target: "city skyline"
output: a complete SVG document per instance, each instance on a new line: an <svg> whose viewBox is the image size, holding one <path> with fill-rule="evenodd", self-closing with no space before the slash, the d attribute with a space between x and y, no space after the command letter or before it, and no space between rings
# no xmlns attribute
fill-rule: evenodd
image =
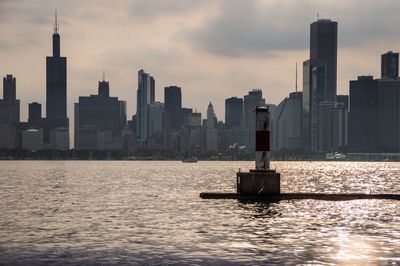
<svg viewBox="0 0 400 266"><path fill-rule="evenodd" d="M316 20L317 8L321 18L330 18L339 22L338 59L338 94L348 94L348 82L359 75L370 74L379 77L379 54L391 50L396 51L395 42L390 34L388 19L378 21L381 9L375 9L376 22L374 29L381 29L375 42L367 43L365 38L360 39L368 44L358 45L354 37L349 37L349 32L363 29L371 21L365 20L365 25L361 25L360 21L367 18L373 4L367 3L361 11L355 10L355 6L342 2L329 11L330 5L315 1L306 2L302 8L311 7L309 11L293 15L293 9L300 4L292 1L292 5L280 5L273 2L247 1L234 1L229 5L224 1L214 1L207 5L197 1L182 2L172 1L162 5L156 5L152 2L136 1L129 5L125 1L113 7L107 4L96 6L89 14L87 1L81 4L56 2L43 9L28 2L14 3L10 1L0 3L0 13L4 21L0 29L9 37L0 42L0 55L4 60L0 67L1 75L12 74L17 80L17 98L21 100L21 120L26 122L29 102L41 102L43 107L42 113L45 114L45 57L51 54L51 34L53 30L53 12L56 7L59 13L62 55L68 57L68 117L73 117L73 103L77 103L79 95L88 95L94 90L103 70L112 88L112 94L127 102L127 117L135 113L136 107L137 71L142 68L152 74L157 81L156 90L156 101L162 101L164 87L175 85L182 88L182 101L185 106L190 106L205 114L209 100L213 102L218 120L224 120L224 100L233 96L240 97L253 88L262 89L267 102L277 104L294 89L295 71L295 62L302 62L308 58L309 24ZM280 19L274 25L282 31L271 29L261 15L270 14L274 8L279 8ZM243 31L230 32L228 27L219 37L209 30L214 25L217 30L222 30L227 22L241 23ZM158 30L164 41L148 45L160 24L166 24ZM279 39L271 42L257 36L256 32L262 29L273 39ZM163 32L164 27L172 25L176 33ZM188 29L176 22L186 21L190 14L193 18L185 24ZM252 43L243 43L239 37L247 36ZM356 20L345 15L363 13ZM298 38L298 43L290 44L288 37ZM117 13L121 15L119 20L106 15ZM254 20L245 19L246 14L254 14ZM222 48L230 40L236 42L229 47ZM103 41L92 46L98 35ZM392 1L392 10L398 9L399 5ZM24 19L18 21L14 20L24 14ZM112 41L113 37L119 37L120 42ZM236 17L238 10L242 10L243 14ZM127 4L130 12L122 10ZM137 30L137 26L144 26L143 30ZM281 43L282 49L273 43ZM26 63L22 63L19 57L23 57ZM333 13L340 9L346 12ZM9 26L16 21L18 26ZM184 31L186 39L181 36ZM258 12L256 7L262 7ZM13 16L9 15L11 9Z"/></svg>

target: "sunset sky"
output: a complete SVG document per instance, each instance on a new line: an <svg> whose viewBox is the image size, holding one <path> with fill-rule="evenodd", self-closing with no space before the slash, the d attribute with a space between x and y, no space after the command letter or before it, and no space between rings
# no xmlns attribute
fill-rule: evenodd
<svg viewBox="0 0 400 266"><path fill-rule="evenodd" d="M27 103L34 101L40 101L45 115L45 57L51 54L51 45L55 8L58 12L61 40L61 55L67 57L68 71L68 116L73 122L73 105L79 97L97 93L97 84L105 70L106 80L110 81L110 94L128 102L128 118L136 112L137 71L142 68L156 78L156 99L162 101L164 86L176 85L182 87L183 105L205 113L209 100L213 103L219 120L224 120L224 99L233 96L241 97L254 87L262 90L267 102L277 104L295 88L295 63L299 64L299 87L301 91L302 62L309 58L309 24L316 20L318 12L321 18L329 18L338 22L338 94L347 94L349 80L365 74L380 75L380 54L389 50L400 51L400 2L395 0L389 1L337 1L307 1L207 0L120 0L116 1L96 0L0 0L0 75L13 74L17 80L17 96L21 101L21 120L27 120Z"/></svg>

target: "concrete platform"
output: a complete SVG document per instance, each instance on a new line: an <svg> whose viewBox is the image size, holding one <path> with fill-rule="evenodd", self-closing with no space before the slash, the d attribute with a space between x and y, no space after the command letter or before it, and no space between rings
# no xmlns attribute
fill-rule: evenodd
<svg viewBox="0 0 400 266"><path fill-rule="evenodd" d="M400 200L400 194L373 194L351 193L284 193L273 195L262 195L258 196L250 195L240 195L234 192L228 193L208 192L200 193L200 198L205 199L235 199L247 201L270 201L293 200L300 200L311 199L315 200L336 201L361 200L369 199L392 200Z"/></svg>

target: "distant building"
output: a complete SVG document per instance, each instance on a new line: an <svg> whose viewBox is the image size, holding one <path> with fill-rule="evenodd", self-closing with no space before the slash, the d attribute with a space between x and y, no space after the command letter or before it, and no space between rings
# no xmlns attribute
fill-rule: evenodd
<svg viewBox="0 0 400 266"><path fill-rule="evenodd" d="M210 101L208 106L207 113L207 118L205 128L206 126L206 150L209 151L213 151L217 150L217 135L217 131L215 123L216 117L214 111L213 106Z"/></svg>
<svg viewBox="0 0 400 266"><path fill-rule="evenodd" d="M336 151L347 151L349 143L349 116L348 107L342 102L337 102L335 107L333 121L333 131L334 129L333 136L334 140L333 141L333 150ZM346 98L342 98L343 100Z"/></svg>
<svg viewBox="0 0 400 266"><path fill-rule="evenodd" d="M289 94L289 97L284 99L271 113L271 129L272 149L276 151L285 150L303 150L302 141L302 129L301 125L302 119L301 115L302 103L302 92L294 92Z"/></svg>
<svg viewBox="0 0 400 266"><path fill-rule="evenodd" d="M122 101L119 101L117 97L113 97L107 96L108 94L104 92L109 90L109 83L105 81L99 81L98 95L83 96L79 97L79 102L75 104L75 149L122 149L122 131L126 124L126 102Z"/></svg>
<svg viewBox="0 0 400 266"><path fill-rule="evenodd" d="M303 63L303 82L302 105L302 130L303 146L305 151L318 151L319 131L319 103L326 100L326 69L324 61L318 60L308 60Z"/></svg>
<svg viewBox="0 0 400 266"><path fill-rule="evenodd" d="M69 150L69 129L65 127L65 128L60 127L50 131L50 143L54 143L52 148L58 150Z"/></svg>
<svg viewBox="0 0 400 266"><path fill-rule="evenodd" d="M164 104L159 102L153 102L148 105L149 110L149 137L153 137L153 135L157 133L162 131L163 120L164 108Z"/></svg>
<svg viewBox="0 0 400 266"><path fill-rule="evenodd" d="M398 68L399 62L399 53L394 53L390 51L386 53L381 55L381 78L384 79L394 79L398 78L399 74Z"/></svg>
<svg viewBox="0 0 400 266"><path fill-rule="evenodd" d="M60 36L58 32L58 28L57 15L56 15L54 27L54 33L52 38L53 54L54 55L46 57L46 118L41 123L41 127L43 130L44 142L47 149L55 149L57 145L53 142L51 142L54 138L50 139L50 135L55 134L54 132L59 128L69 128L69 120L67 116L67 61L66 57L60 57Z"/></svg>
<svg viewBox="0 0 400 266"><path fill-rule="evenodd" d="M316 147L316 151L326 152L330 152L334 151L334 119L335 103L328 101L324 101L319 103L319 112L318 135L318 146Z"/></svg>
<svg viewBox="0 0 400 266"><path fill-rule="evenodd" d="M327 19L319 19L310 25L310 60L319 60L325 63L326 69L326 101L336 102L337 86L337 45L338 23L334 21Z"/></svg>
<svg viewBox="0 0 400 266"><path fill-rule="evenodd" d="M265 99L262 98L262 91L258 89L254 89L251 91L249 91L248 95L244 95L243 106L243 116L244 138L244 143L249 150L254 150L255 144L255 114L254 110L255 110L257 106L265 106Z"/></svg>
<svg viewBox="0 0 400 266"><path fill-rule="evenodd" d="M340 103L344 105L342 106L348 110L349 110L349 95L337 95L336 99L336 103Z"/></svg>
<svg viewBox="0 0 400 266"><path fill-rule="evenodd" d="M180 129L182 125L182 97L181 88L177 86L170 86L164 88L164 97L165 109L166 121L169 123L168 128L170 128L176 130Z"/></svg>
<svg viewBox="0 0 400 266"><path fill-rule="evenodd" d="M232 97L225 100L225 121L226 129L231 129L240 127L242 123L243 111L243 98Z"/></svg>
<svg viewBox="0 0 400 266"><path fill-rule="evenodd" d="M400 80L388 79L382 79L378 80L377 99L377 110L378 150L380 152L400 152L400 117L399 113L400 107Z"/></svg>
<svg viewBox="0 0 400 266"><path fill-rule="evenodd" d="M144 143L149 137L149 130L148 111L149 113L148 106L149 104L155 101L155 81L153 77L142 70L138 71L138 80L137 101L137 105L136 118L137 122L136 127L137 131L136 132L137 138L139 142Z"/></svg>
<svg viewBox="0 0 400 266"><path fill-rule="evenodd" d="M20 101L16 99L16 79L11 75L7 75L3 79L3 98L0 102L0 148L13 149L17 147L16 127L20 120Z"/></svg>
<svg viewBox="0 0 400 266"><path fill-rule="evenodd" d="M28 129L30 130L23 131L22 134L22 149L31 150L41 150L44 148L43 137L43 130L41 129Z"/></svg>
<svg viewBox="0 0 400 266"><path fill-rule="evenodd" d="M353 152L377 152L377 105L378 81L373 79L373 76L359 76L357 80L351 80L349 85L350 103L349 126L349 149Z"/></svg>
<svg viewBox="0 0 400 266"><path fill-rule="evenodd" d="M42 118L42 111L41 104L37 102L33 102L29 104L29 110L28 119L28 123L32 124L33 125L38 125L40 122Z"/></svg>

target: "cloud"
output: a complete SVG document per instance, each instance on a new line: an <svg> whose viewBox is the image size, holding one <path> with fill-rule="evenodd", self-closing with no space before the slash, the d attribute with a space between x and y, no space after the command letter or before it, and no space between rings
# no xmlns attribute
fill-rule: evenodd
<svg viewBox="0 0 400 266"><path fill-rule="evenodd" d="M396 33L400 24L400 2L391 0L381 1L371 1L365 0L354 3L350 1L267 1L249 0L245 1L237 0L220 0L220 11L218 15L193 31L184 33L186 39L199 49L215 54L229 57L258 56L270 55L277 51L298 50L308 48L309 36L309 24L315 20L318 12L322 16L339 22L339 47L352 47L379 40L398 41L400 36Z"/></svg>
<svg viewBox="0 0 400 266"><path fill-rule="evenodd" d="M138 16L142 18L152 18L160 16L162 17L165 16L175 15L178 13L182 13L187 12L193 10L197 8L204 3L204 1L198 0L164 0L160 1L156 0L138 0L130 2L130 8L131 12L134 16Z"/></svg>

